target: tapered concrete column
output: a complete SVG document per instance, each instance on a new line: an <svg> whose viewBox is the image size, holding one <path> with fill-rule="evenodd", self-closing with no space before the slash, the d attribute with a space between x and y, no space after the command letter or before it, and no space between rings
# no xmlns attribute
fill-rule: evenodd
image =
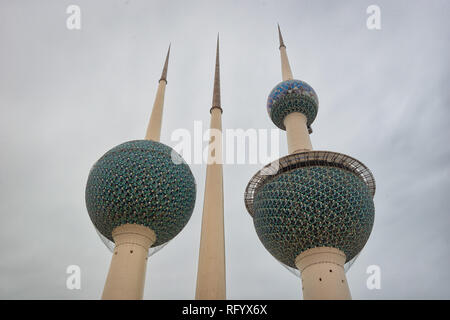
<svg viewBox="0 0 450 320"><path fill-rule="evenodd" d="M298 112L294 112L285 117L284 122L286 129L287 138L288 142L288 150L290 154L299 152L312 150L312 147L307 126L307 121L306 116ZM292 80L293 76L287 55L286 49L281 32L279 25L278 26L278 30L279 34L281 62L282 76L283 81Z"/></svg>
<svg viewBox="0 0 450 320"><path fill-rule="evenodd" d="M217 40L216 58L212 106L210 110L211 115L210 126L210 138L208 150L208 160L206 176L202 221L197 278L196 292L195 298L199 300L209 300L226 299L226 279L225 256L224 223L223 173L222 162L222 113L220 93L219 36Z"/></svg>
<svg viewBox="0 0 450 320"><path fill-rule="evenodd" d="M111 300L135 300L142 299L143 295L147 261L148 251L150 247L156 240L156 234L150 229L141 225L131 224L125 224L114 229L112 235L115 243L115 247L109 271L103 292L102 299Z"/></svg>
<svg viewBox="0 0 450 320"><path fill-rule="evenodd" d="M284 124L286 128L286 131L288 143L288 150L290 154L299 152L312 150L312 146L309 134L307 127L307 120L305 115L299 112L295 112L286 116L284 120Z"/></svg>
<svg viewBox="0 0 450 320"><path fill-rule="evenodd" d="M284 43L279 24L278 26L279 38L280 48L279 46L281 58L282 73L282 77L283 81L290 80L294 79L293 78L292 72L290 66L289 61L287 56L286 47Z"/></svg>
<svg viewBox="0 0 450 320"><path fill-rule="evenodd" d="M226 299L226 280L225 257L224 218L223 179L222 163L221 118L221 109L217 108L211 108L211 129L216 129L211 132L216 135L210 141L210 149L213 145L215 149L213 154L209 149L209 156L206 176L202 223L197 278L197 282L195 299L204 300L221 300ZM211 154L213 155L218 163L213 161Z"/></svg>
<svg viewBox="0 0 450 320"><path fill-rule="evenodd" d="M146 140L151 140L159 142L160 140L161 127L162 123L163 109L165 90L167 83L167 78L168 66L170 51L170 44L169 46L165 61L158 87L150 119L147 129L145 137Z"/></svg>
<svg viewBox="0 0 450 320"><path fill-rule="evenodd" d="M146 140L160 141L160 137L162 121L163 110L164 98L166 84L166 80L160 80L158 86L157 92L154 103L149 123L147 129L145 137Z"/></svg>
<svg viewBox="0 0 450 320"><path fill-rule="evenodd" d="M344 270L344 264L346 260L345 253L338 249L327 247L318 247L306 251L302 253L296 258L295 263L301 273L303 296L305 300L347 300L351 299L350 292Z"/></svg>
<svg viewBox="0 0 450 320"><path fill-rule="evenodd" d="M282 68L282 75L283 81L290 80L294 79L293 78L292 72L291 69L287 55L286 48L284 45L280 47L281 60Z"/></svg>

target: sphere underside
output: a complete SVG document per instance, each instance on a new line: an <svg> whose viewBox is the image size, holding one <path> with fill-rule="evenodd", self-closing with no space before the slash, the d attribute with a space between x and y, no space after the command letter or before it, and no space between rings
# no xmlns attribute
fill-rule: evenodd
<svg viewBox="0 0 450 320"><path fill-rule="evenodd" d="M86 188L86 203L89 215L97 230L104 236L112 241L112 229L124 224L138 224L151 228L156 234L156 241L152 246L158 246L174 238L187 223L194 209L196 194L196 184L189 167L173 149L161 143L148 140L137 140L124 143L110 150L97 161L92 168L89 175ZM180 163L178 164L172 160L172 156Z"/></svg>
<svg viewBox="0 0 450 320"><path fill-rule="evenodd" d="M258 236L265 247L276 259L289 266L295 268L295 258L301 253L311 248L326 246L341 249L346 255L347 262L361 251L368 239L374 222L374 205L369 189L362 179L351 172L337 167L315 166L294 169L278 175L265 182L256 192L253 205L254 211L254 223Z"/></svg>
<svg viewBox="0 0 450 320"><path fill-rule="evenodd" d="M310 86L305 82L298 80L288 80L280 83L272 90L268 98L267 105L267 110L274 124L282 130L286 130L284 123L284 120L287 115L294 112L299 112L305 115L307 119L307 126L309 127L315 119L318 111L318 99L317 95L311 86Z"/></svg>

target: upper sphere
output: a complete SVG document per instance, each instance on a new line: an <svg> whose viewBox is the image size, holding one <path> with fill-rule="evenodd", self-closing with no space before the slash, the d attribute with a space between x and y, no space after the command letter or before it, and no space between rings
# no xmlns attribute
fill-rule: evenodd
<svg viewBox="0 0 450 320"><path fill-rule="evenodd" d="M194 209L196 194L196 183L191 171L180 155L171 148L161 143L149 140L135 140L118 145L103 155L94 165L89 174L85 195L88 212L91 219L98 231L112 242L112 229L124 224L138 224L151 228L156 234L156 240L153 247L163 244L175 237L187 223Z"/></svg>
<svg viewBox="0 0 450 320"><path fill-rule="evenodd" d="M368 187L362 179L353 173L341 168L321 166L310 166L299 168L277 175L269 180L256 191L254 202L254 224L259 238L268 251L277 259L287 265L295 268L295 258L304 251L317 247L334 247L344 252L348 262L361 251L368 239L371 232L374 220L374 206L372 196Z"/></svg>
<svg viewBox="0 0 450 320"><path fill-rule="evenodd" d="M267 103L267 110L272 120L276 126L283 130L286 130L284 123L284 118L289 114L295 112L299 112L305 115L307 119L307 126L309 127L316 117L318 110L318 99L317 95L311 86L300 80L288 80L280 83L274 87L269 95Z"/></svg>

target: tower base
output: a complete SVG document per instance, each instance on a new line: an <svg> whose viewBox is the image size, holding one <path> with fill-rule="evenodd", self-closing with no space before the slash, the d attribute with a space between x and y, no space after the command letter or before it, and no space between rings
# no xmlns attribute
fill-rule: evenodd
<svg viewBox="0 0 450 320"><path fill-rule="evenodd" d="M339 249L328 247L317 247L306 251L297 256L295 263L301 273L303 296L305 300L350 300L351 297L344 269L344 265L346 260L346 255Z"/></svg>
<svg viewBox="0 0 450 320"><path fill-rule="evenodd" d="M109 300L139 300L143 298L148 251L150 247L156 240L156 234L150 229L141 225L133 224L125 224L114 229L112 235L115 243L115 247L109 271L103 292L102 299Z"/></svg>

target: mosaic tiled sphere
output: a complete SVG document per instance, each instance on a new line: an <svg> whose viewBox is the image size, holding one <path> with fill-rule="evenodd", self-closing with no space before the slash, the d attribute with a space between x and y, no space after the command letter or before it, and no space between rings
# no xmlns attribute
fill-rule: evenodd
<svg viewBox="0 0 450 320"><path fill-rule="evenodd" d="M269 95L267 103L267 110L271 119L276 126L283 130L286 130L284 123L284 120L287 115L294 112L298 112L304 114L307 119L307 126L310 127L316 117L318 110L318 99L317 95L311 86L310 86L305 82L298 80L288 80L282 82L275 86Z"/></svg>
<svg viewBox="0 0 450 320"><path fill-rule="evenodd" d="M161 143L147 140L136 140L123 143L110 150L95 163L89 174L85 193L87 209L93 223L99 232L113 242L111 233L114 228L124 224L138 224L149 227L156 233L156 240L153 247L163 244L175 237L187 223L190 218L194 208L196 195L196 185L194 177L189 167L180 156L171 148Z"/></svg>
<svg viewBox="0 0 450 320"><path fill-rule="evenodd" d="M361 251L368 239L371 232L374 220L374 204L369 189L362 179L347 170L335 167L317 166L309 166L295 169L273 177L258 189L255 195L254 206L254 223L258 236L265 247L276 259L289 266L295 268L295 258L301 253L311 248L326 246L338 248L344 252L348 262Z"/></svg>

